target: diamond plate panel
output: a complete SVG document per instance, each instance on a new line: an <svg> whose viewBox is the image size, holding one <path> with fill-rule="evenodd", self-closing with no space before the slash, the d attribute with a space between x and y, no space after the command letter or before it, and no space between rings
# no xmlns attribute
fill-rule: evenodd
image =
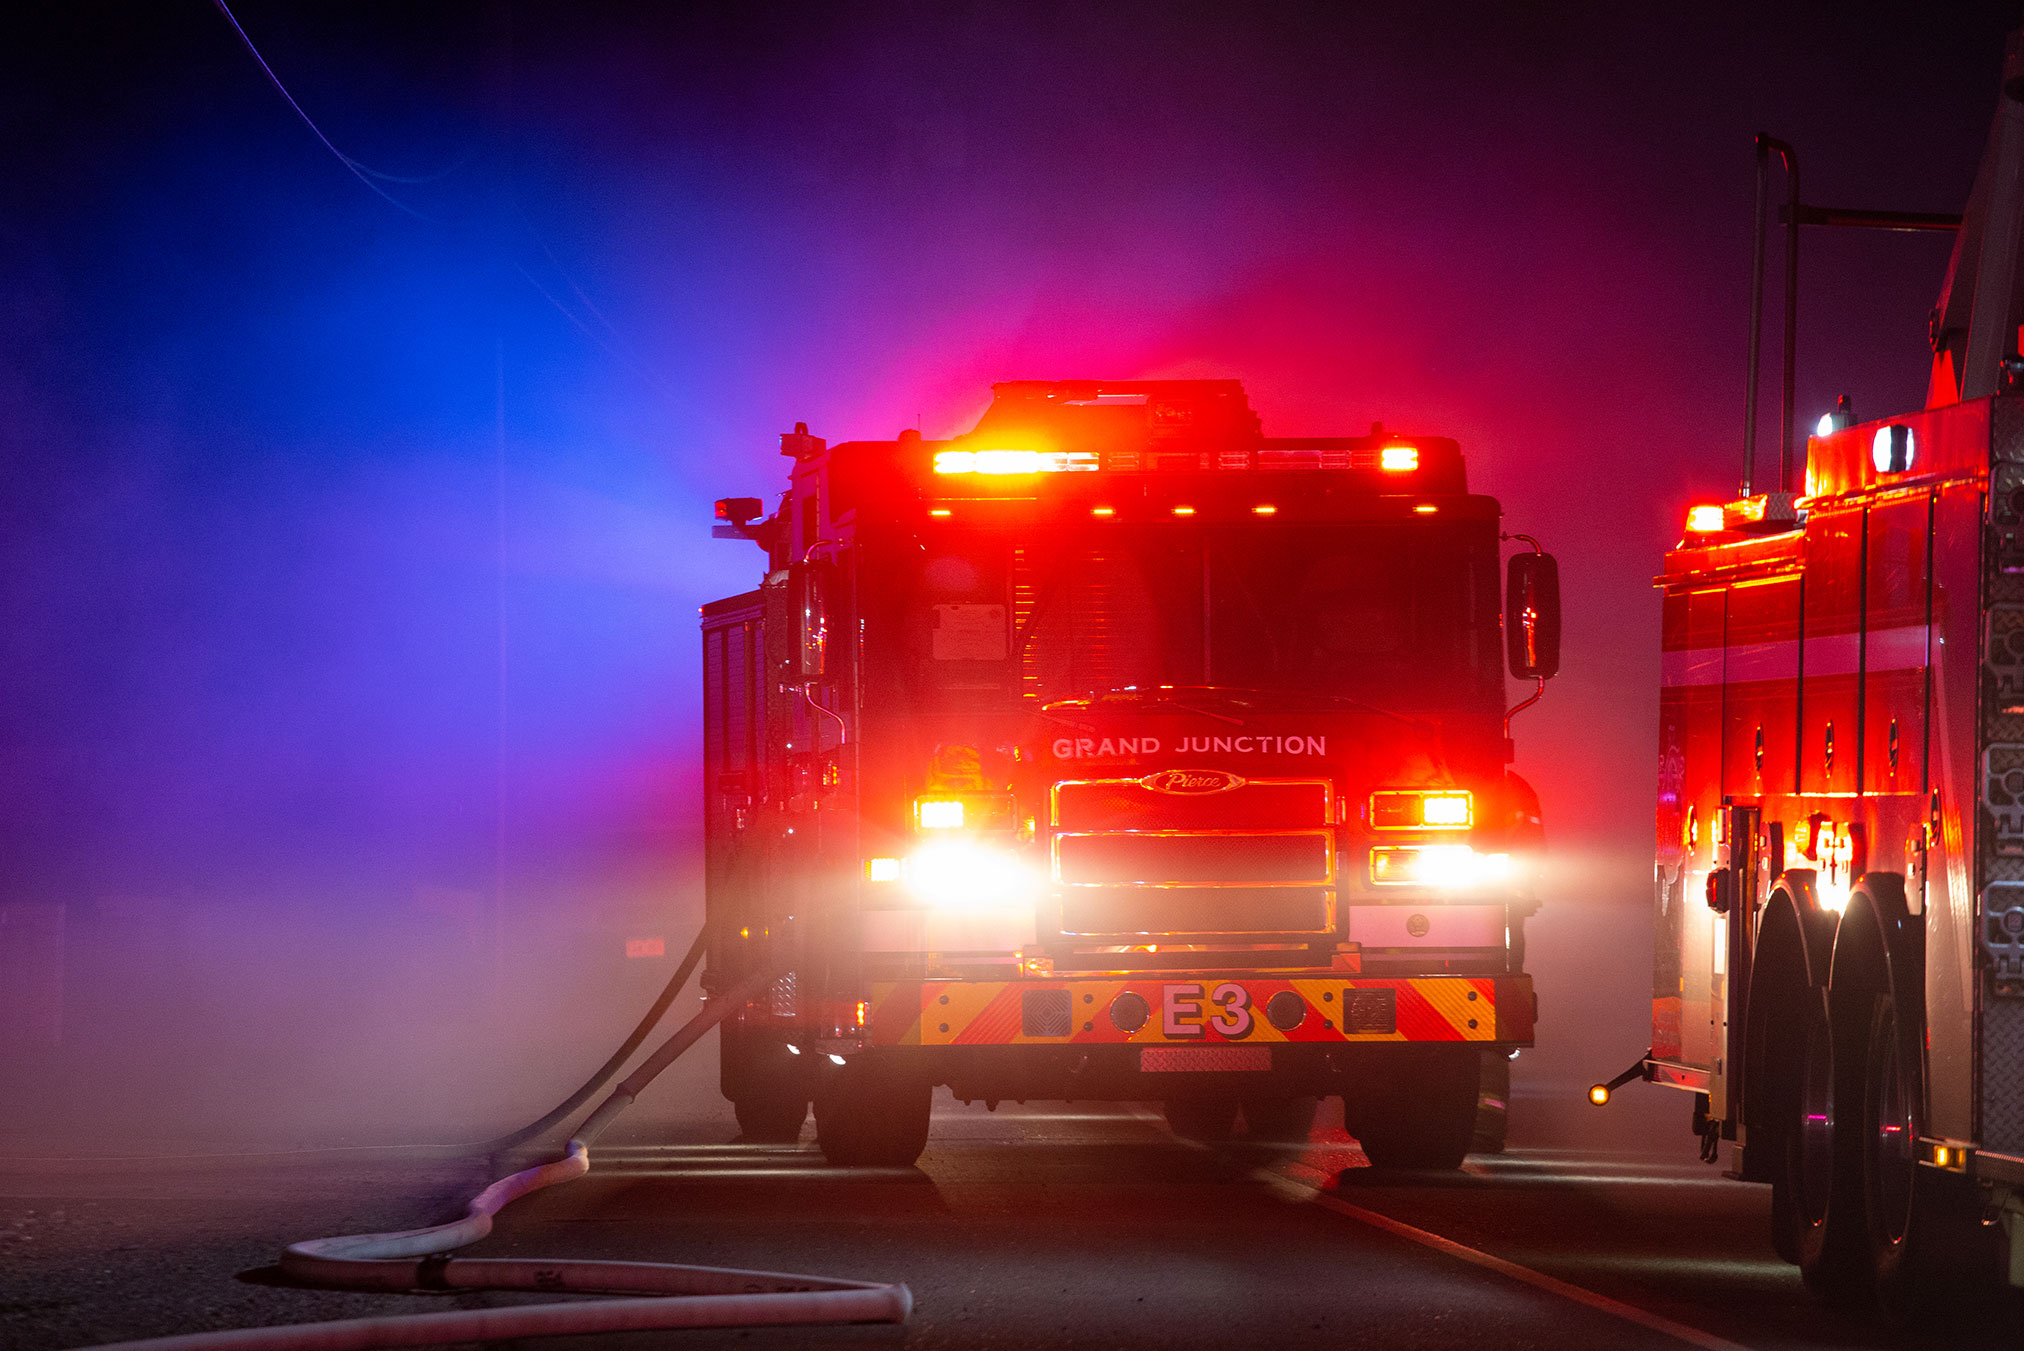
<svg viewBox="0 0 2024 1351"><path fill-rule="evenodd" d="M791 1019L797 1016L797 983L795 973L789 972L770 984L768 995L770 1016L783 1019Z"/></svg>
<svg viewBox="0 0 2024 1351"><path fill-rule="evenodd" d="M2024 1000L1992 1000L1984 1011L1982 1039L1982 1147L1999 1153L2024 1154Z"/></svg>
<svg viewBox="0 0 2024 1351"><path fill-rule="evenodd" d="M1997 882L1988 886L1984 893L1982 925L1982 939L1990 970L1998 984L2016 985L2024 982L2024 884L2013 882Z"/></svg>
<svg viewBox="0 0 2024 1351"><path fill-rule="evenodd" d="M1243 1046L1225 1045L1202 1047L1145 1047L1140 1054L1140 1070L1147 1073L1220 1072L1262 1072L1271 1070L1271 1052L1268 1046Z"/></svg>
<svg viewBox="0 0 2024 1351"><path fill-rule="evenodd" d="M1991 441L1992 459L2000 461L2024 462L2024 399L2013 397L1998 397L1991 402Z"/></svg>
<svg viewBox="0 0 2024 1351"><path fill-rule="evenodd" d="M1992 682L1992 691L1996 699L2011 707L2024 702L2024 605L1999 603L1990 606L1985 617L1984 660Z"/></svg>
<svg viewBox="0 0 2024 1351"><path fill-rule="evenodd" d="M2024 744L2009 743L1989 745L1982 755L1982 803L1991 831L1989 843L1992 852L1999 857L2024 856Z"/></svg>

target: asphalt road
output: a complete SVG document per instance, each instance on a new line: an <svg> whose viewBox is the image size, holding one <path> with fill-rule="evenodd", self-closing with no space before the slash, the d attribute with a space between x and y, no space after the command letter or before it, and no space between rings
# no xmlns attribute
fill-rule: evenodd
<svg viewBox="0 0 2024 1351"><path fill-rule="evenodd" d="M1208 1150L1176 1141L1148 1109L1102 1105L967 1107L943 1100L919 1170L835 1171L812 1149L736 1145L725 1113L634 1121L598 1152L590 1176L517 1202L473 1254L684 1261L907 1282L917 1303L908 1325L634 1334L544 1342L543 1346L1271 1347L1364 1345L1429 1347L1888 1346L1893 1341L1871 1316L1839 1316L1816 1305L1764 1240L1766 1195L1680 1155L1636 1155L1594 1146L1511 1149L1444 1178L1379 1175L1326 1115L1306 1150ZM34 1351L182 1331L522 1301L521 1295L383 1296L276 1288L257 1276L287 1241L448 1219L488 1177L483 1163L427 1161L381 1151L283 1156L0 1163L0 1345ZM2013 1310L2001 1299L1964 1306L1899 1341L1938 1346L2016 1346Z"/></svg>

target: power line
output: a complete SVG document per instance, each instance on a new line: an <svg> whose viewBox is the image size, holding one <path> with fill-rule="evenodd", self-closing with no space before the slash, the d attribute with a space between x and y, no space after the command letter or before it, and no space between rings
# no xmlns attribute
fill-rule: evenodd
<svg viewBox="0 0 2024 1351"><path fill-rule="evenodd" d="M697 411L658 378L644 362L630 350L630 344L563 267L544 238L522 210L520 219L557 274L608 334L610 340L596 332L517 260L509 260L519 276L587 339L676 408L697 416ZM395 197L373 180L401 183L425 183L446 177L470 162L470 154L441 173L410 178L380 172L340 150L307 113L275 73L224 0L213 0L214 6L229 23L271 84L328 152L370 190L405 213L431 224L443 223Z"/></svg>
<svg viewBox="0 0 2024 1351"><path fill-rule="evenodd" d="M305 111L272 69L230 9L225 0L213 0L214 5L230 24L272 85L327 150L367 187L393 205L418 219L432 221L431 217L393 196L374 181L375 177L393 181L402 181L390 175L379 174L340 150Z"/></svg>

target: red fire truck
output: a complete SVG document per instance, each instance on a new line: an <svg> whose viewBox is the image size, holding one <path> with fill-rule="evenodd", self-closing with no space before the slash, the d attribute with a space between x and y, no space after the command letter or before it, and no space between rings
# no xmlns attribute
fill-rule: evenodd
<svg viewBox="0 0 2024 1351"><path fill-rule="evenodd" d="M1530 1043L1536 1006L1522 963L1526 860L1540 842L1535 794L1513 773L1503 666L1541 684L1558 663L1558 572L1536 545L1511 557L1509 618L1499 617L1499 505L1467 490L1458 445L1435 436L1265 437L1237 381L1001 383L976 429L949 440L823 441L799 426L781 439L791 483L769 517L756 497L719 501L717 533L763 545L768 567L758 589L704 606L709 980L719 990L763 967L774 983L724 1027L721 1083L749 1139L795 1139L813 1100L820 1146L836 1162L910 1164L925 1146L934 1085L964 1100L1158 1100L1184 1135L1304 1136L1319 1096L1340 1094L1367 1153L1381 1165L1455 1167L1471 1144L1483 1065Z"/></svg>
<svg viewBox="0 0 2024 1351"><path fill-rule="evenodd" d="M1771 1184L1774 1239L1816 1290L1900 1307L1935 1274L1974 1262L1976 1235L2008 1234L2012 1284L2024 1278L2024 807L2024 393L2019 387L2020 261L2024 261L2024 62L2013 37L1996 126L1964 218L1826 209L1801 203L1789 146L1759 138L1758 309L1761 313L1765 175L1775 154L1787 168L1785 435L1777 492L1753 493L1750 445L1739 500L1695 508L1657 583L1664 595L1656 878L1657 932L1651 1051L1631 1072L1691 1092L1707 1159L1732 1141L1732 1176ZM1806 443L1802 485L1792 489L1792 325L1797 237L1802 224L1956 229L1953 257L1931 327L1933 359L1925 409L1856 425L1844 400ZM1760 313L1752 321L1749 427L1753 427Z"/></svg>

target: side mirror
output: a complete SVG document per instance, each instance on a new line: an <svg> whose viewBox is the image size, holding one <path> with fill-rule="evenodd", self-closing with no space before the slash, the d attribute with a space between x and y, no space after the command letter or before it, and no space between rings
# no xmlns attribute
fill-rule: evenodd
<svg viewBox="0 0 2024 1351"><path fill-rule="evenodd" d="M795 632L796 667L799 677L806 680L822 679L827 673L827 654L832 570L829 564L805 562L793 565L790 574L789 605Z"/></svg>
<svg viewBox="0 0 2024 1351"><path fill-rule="evenodd" d="M1509 667L1513 675L1522 679L1545 679L1557 674L1560 657L1561 615L1557 561L1550 555L1534 551L1511 556L1507 568L1505 631Z"/></svg>

